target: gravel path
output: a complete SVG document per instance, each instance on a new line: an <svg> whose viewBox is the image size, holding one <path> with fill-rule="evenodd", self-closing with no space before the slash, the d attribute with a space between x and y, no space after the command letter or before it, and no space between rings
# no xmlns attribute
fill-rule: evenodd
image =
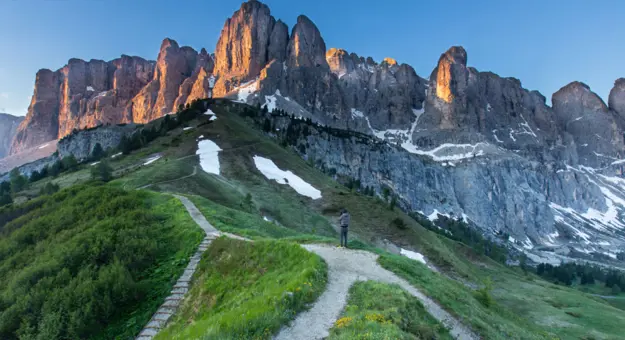
<svg viewBox="0 0 625 340"><path fill-rule="evenodd" d="M457 339L479 339L475 334L434 302L403 279L383 268L377 262L378 255L364 251L342 249L327 245L303 245L306 249L321 256L327 263L329 268L328 274L329 278L326 290L309 310L301 313L297 317L289 326L282 329L274 340L312 340L323 339L328 336L330 330L346 305L349 288L357 281L373 280L393 284L397 284L421 301L430 314L449 328L452 336Z"/></svg>

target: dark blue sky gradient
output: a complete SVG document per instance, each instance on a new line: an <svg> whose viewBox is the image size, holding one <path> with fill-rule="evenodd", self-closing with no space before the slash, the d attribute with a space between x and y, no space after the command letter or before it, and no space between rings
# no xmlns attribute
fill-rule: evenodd
<svg viewBox="0 0 625 340"><path fill-rule="evenodd" d="M386 57L394 57L398 62L411 64L420 76L428 77L441 54L452 45L463 45L468 53L468 64L482 71L492 71L502 76L519 78L525 88L539 90L548 98L561 87L574 80L585 82L606 101L615 79L625 76L625 32L622 19L625 14L625 1L611 0L589 1L585 0L463 1L459 0L435 1L400 0L396 1L338 0L296 1L292 0L266 0L274 16L286 22L291 29L299 14L305 14L317 24L328 47L339 47L363 56L372 56L377 62ZM36 71L41 68L59 69L71 58L111 60L122 54L136 55L155 60L163 37L173 38L180 44L213 51L224 21L241 5L239 0L193 0L187 1L139 0L6 0L0 3L0 112L24 114L30 100Z"/></svg>

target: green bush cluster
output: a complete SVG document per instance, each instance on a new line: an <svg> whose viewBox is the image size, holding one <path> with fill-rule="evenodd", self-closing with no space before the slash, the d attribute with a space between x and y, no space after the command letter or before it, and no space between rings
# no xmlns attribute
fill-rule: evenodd
<svg viewBox="0 0 625 340"><path fill-rule="evenodd" d="M120 327L115 331L106 328L119 319L127 321L139 306L154 300L156 293L162 294L170 287L171 275L159 276L155 274L157 268L181 271L184 263L171 264L175 254L183 249L183 240L190 240L184 259L201 239L199 227L175 238L176 227L172 221L172 211L164 210L171 204L168 198L161 198L158 205L154 194L142 192L128 192L107 186L93 184L70 187L51 196L41 197L26 204L0 209L0 339L65 339L114 338L118 336L132 337L146 318L135 325Z"/></svg>

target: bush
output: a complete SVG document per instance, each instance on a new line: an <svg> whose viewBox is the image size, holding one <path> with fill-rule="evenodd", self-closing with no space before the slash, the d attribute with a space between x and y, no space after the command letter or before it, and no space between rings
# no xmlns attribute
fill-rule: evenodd
<svg viewBox="0 0 625 340"><path fill-rule="evenodd" d="M495 301L491 294L492 290L492 281L488 277L483 287L479 289L474 292L474 296L481 304L487 308L489 308L495 304Z"/></svg>
<svg viewBox="0 0 625 340"><path fill-rule="evenodd" d="M402 219L398 217L399 218L395 218L390 224L391 226L397 228L401 230L405 230L407 229L407 225L405 221Z"/></svg>
<svg viewBox="0 0 625 340"><path fill-rule="evenodd" d="M41 188L40 193L40 195L50 195L55 193L59 191L60 189L59 185L51 182L48 182L45 186Z"/></svg>
<svg viewBox="0 0 625 340"><path fill-rule="evenodd" d="M127 339L135 336L171 288L173 278L182 273L187 259L201 240L202 234L187 214L183 222L173 214L183 207L174 199L136 191L126 191L102 185L82 185L63 190L51 196L42 197L9 209L0 209L0 255L0 339Z"/></svg>

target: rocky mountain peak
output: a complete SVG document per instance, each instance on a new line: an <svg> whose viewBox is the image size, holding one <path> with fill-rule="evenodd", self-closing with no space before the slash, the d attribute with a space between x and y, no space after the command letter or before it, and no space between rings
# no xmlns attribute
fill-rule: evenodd
<svg viewBox="0 0 625 340"><path fill-rule="evenodd" d="M446 51L446 52L442 54L439 60L439 64L442 59L451 64L460 64L466 67L467 63L467 53L465 49L461 46L453 46Z"/></svg>
<svg viewBox="0 0 625 340"><path fill-rule="evenodd" d="M467 71L466 67L467 61L467 54L464 48L460 46L453 46L439 57L438 65L430 78L436 82L436 96L443 101L450 104L466 84Z"/></svg>
<svg viewBox="0 0 625 340"><path fill-rule="evenodd" d="M620 117L625 119L625 78L620 78L615 81L614 86L610 92L608 102L609 108L619 114Z"/></svg>
<svg viewBox="0 0 625 340"><path fill-rule="evenodd" d="M390 67L399 65L395 59L389 57L385 57L387 58L384 58L382 63L388 65Z"/></svg>
<svg viewBox="0 0 625 340"><path fill-rule="evenodd" d="M320 67L327 68L328 64L326 60L326 45L316 25L306 16L300 15L297 20L297 24L293 28L290 40L287 49L287 65L290 67Z"/></svg>
<svg viewBox="0 0 625 340"><path fill-rule="evenodd" d="M280 20L278 20L275 24L271 33L269 41L268 52L268 62L275 60L282 62L286 60L286 54L287 46L289 38L288 27L285 23Z"/></svg>
<svg viewBox="0 0 625 340"><path fill-rule="evenodd" d="M231 18L226 20L215 50L215 73L220 75L219 84L215 87L216 95L222 95L230 91L234 86L228 82L234 77L243 82L256 77L268 62L270 40L273 32L276 21L271 15L269 8L265 5L257 1L249 1L242 4L240 9L234 12ZM279 44L278 40L283 39L282 32L285 26L282 22L274 36L275 40L274 45ZM272 50L271 56L281 55L277 48Z"/></svg>
<svg viewBox="0 0 625 340"><path fill-rule="evenodd" d="M586 113L599 112L607 112L608 108L602 99L595 93L591 91L589 86L579 81L575 81L568 84L553 94L552 99L553 109L564 124L569 119L574 119Z"/></svg>
<svg viewBox="0 0 625 340"><path fill-rule="evenodd" d="M346 50L342 49L334 48L330 48L326 53L326 61L329 66L331 71L335 74L340 77L345 74L349 73L353 71L355 66L355 62L358 62L358 57L354 54L350 55Z"/></svg>

